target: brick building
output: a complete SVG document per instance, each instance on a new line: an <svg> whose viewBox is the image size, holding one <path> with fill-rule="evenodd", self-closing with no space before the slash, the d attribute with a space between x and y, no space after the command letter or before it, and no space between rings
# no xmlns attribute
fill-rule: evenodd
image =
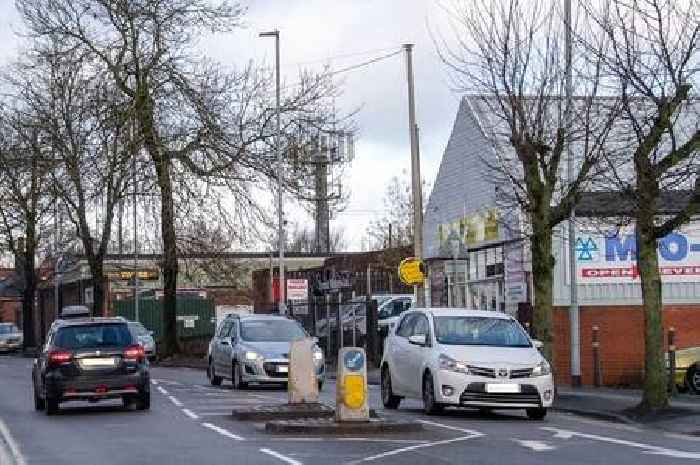
<svg viewBox="0 0 700 465"><path fill-rule="evenodd" d="M462 99L424 215L424 250L429 272L426 300L434 306L466 307L508 312L526 322L530 317L533 304L533 280L527 240L523 238L524 215L513 208L504 208L500 193L504 188L485 164L484 155L494 152L492 142L486 135L494 133L497 121L482 97L470 96ZM644 342L641 291L635 260L636 249L632 227L618 228L619 218L630 211L615 193L597 192L584 195L577 210L577 286L580 309L580 349L583 384L593 383L591 333L593 325L600 327L600 347L603 382L607 385L636 385L641 381L643 373ZM663 284L664 324L666 328L675 327L678 348L700 346L700 217L662 240L659 253ZM570 283L566 235L561 224L553 238L553 254L555 261L553 292L554 296L555 362L559 382L570 382L570 346L569 305ZM662 213L672 213L689 201L688 192L676 191L665 193L660 206Z"/></svg>

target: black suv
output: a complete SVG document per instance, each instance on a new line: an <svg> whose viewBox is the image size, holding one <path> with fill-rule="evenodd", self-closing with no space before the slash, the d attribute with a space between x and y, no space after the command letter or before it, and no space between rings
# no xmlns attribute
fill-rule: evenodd
<svg viewBox="0 0 700 465"><path fill-rule="evenodd" d="M133 336L128 327L127 321L121 318L80 318L68 320L58 320L53 323L47 337L47 342L42 353L34 362L32 375L33 379L35 408L51 415L57 413L60 403L75 400L86 400L92 402L113 398L121 398L127 407L133 404L140 410L150 409L150 390L149 367L143 348Z"/></svg>

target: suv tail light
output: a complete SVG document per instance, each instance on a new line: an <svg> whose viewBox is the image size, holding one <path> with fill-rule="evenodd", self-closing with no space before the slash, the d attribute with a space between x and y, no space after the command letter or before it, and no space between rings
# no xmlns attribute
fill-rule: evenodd
<svg viewBox="0 0 700 465"><path fill-rule="evenodd" d="M58 366L65 363L72 361L72 353L67 351L50 351L48 354L48 362L50 366Z"/></svg>
<svg viewBox="0 0 700 465"><path fill-rule="evenodd" d="M143 346L139 345L132 345L124 349L123 355L125 360L132 361L142 361L145 357L145 352Z"/></svg>

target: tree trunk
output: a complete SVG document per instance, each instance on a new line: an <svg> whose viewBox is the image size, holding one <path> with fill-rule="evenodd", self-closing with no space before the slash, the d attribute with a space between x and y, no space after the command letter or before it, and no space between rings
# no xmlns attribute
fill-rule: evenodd
<svg viewBox="0 0 700 465"><path fill-rule="evenodd" d="M161 209L161 230L163 242L163 260L162 264L164 288L163 307L163 323L164 327L162 355L166 357L180 352L177 338L176 307L176 300L178 267L177 256L174 206L170 168L170 161L164 152L154 124L153 103L145 90L140 89L140 101L139 123L145 146L154 164L160 191Z"/></svg>
<svg viewBox="0 0 700 465"><path fill-rule="evenodd" d="M532 270L534 290L533 315L533 335L544 344L543 351L544 357L554 365L553 334L552 328L553 312L552 302L553 294L553 275L554 259L552 255L552 228L548 226L548 221L533 219L533 233L530 240L532 259Z"/></svg>
<svg viewBox="0 0 700 465"><path fill-rule="evenodd" d="M647 411L661 409L668 406L667 385L663 347L662 297L661 280L658 264L657 245L657 240L654 233L654 216L653 203L641 203L636 225L637 249L637 264L641 279L645 328L645 356L643 394L641 408Z"/></svg>
<svg viewBox="0 0 700 465"><path fill-rule="evenodd" d="M103 263L100 258L95 264L91 271L92 276L93 294L93 316L106 316L104 305L104 297L105 293L104 286L105 283Z"/></svg>
<svg viewBox="0 0 700 465"><path fill-rule="evenodd" d="M35 247L31 239L27 239L27 243L25 251L20 252L23 258L23 279L24 283L22 295L22 314L23 336L23 345L25 349L36 347L36 337L34 325L34 301L37 283L35 265Z"/></svg>

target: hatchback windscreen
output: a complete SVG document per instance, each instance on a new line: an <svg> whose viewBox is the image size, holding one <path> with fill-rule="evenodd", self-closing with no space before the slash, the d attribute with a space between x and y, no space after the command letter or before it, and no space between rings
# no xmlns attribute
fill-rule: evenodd
<svg viewBox="0 0 700 465"><path fill-rule="evenodd" d="M452 345L471 345L505 347L532 347L527 335L515 321L497 318L479 317L469 317L449 316L449 317L435 317L435 333L437 341L441 344Z"/></svg>
<svg viewBox="0 0 700 465"><path fill-rule="evenodd" d="M130 332L125 324L102 324L96 325L67 326L58 330L53 344L58 347L71 350L100 347L121 347L131 345L132 339Z"/></svg>
<svg viewBox="0 0 700 465"><path fill-rule="evenodd" d="M10 334L19 332L19 329L13 324L0 324L0 334Z"/></svg>
<svg viewBox="0 0 700 465"><path fill-rule="evenodd" d="M294 340L306 337L304 330L296 322L283 320L267 321L258 320L254 321L245 321L241 323L241 339L252 342L290 342Z"/></svg>

